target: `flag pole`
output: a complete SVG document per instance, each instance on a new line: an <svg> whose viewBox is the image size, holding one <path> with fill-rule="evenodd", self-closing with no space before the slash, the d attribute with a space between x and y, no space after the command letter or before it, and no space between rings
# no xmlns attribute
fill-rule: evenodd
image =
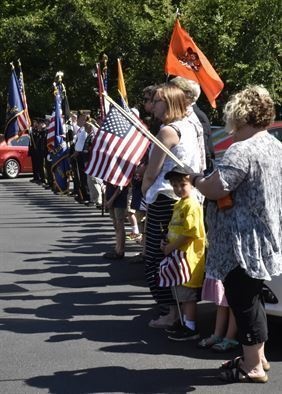
<svg viewBox="0 0 282 394"><path fill-rule="evenodd" d="M22 86L22 95L24 107L25 112L27 121L29 126L28 129L29 130L31 126L31 120L29 114L27 103L24 80L22 68L20 58L18 59L18 63L20 75Z"/></svg>
<svg viewBox="0 0 282 394"><path fill-rule="evenodd" d="M102 93L107 101L108 101L120 112L137 128L151 141L153 142L161 149L173 160L180 166L181 166L183 169L185 165L163 144L149 131L148 131L138 119L137 117L133 117L120 106L110 97L104 93Z"/></svg>
<svg viewBox="0 0 282 394"><path fill-rule="evenodd" d="M177 291L176 286L172 286L172 290L174 294L177 306L177 310L178 312L181 325L182 326L184 326L183 318L181 308L179 299Z"/></svg>
<svg viewBox="0 0 282 394"><path fill-rule="evenodd" d="M107 54L103 53L101 60L103 62L103 66L101 74L102 74L104 89L107 93L108 89L108 68L107 64L108 62L108 58Z"/></svg>

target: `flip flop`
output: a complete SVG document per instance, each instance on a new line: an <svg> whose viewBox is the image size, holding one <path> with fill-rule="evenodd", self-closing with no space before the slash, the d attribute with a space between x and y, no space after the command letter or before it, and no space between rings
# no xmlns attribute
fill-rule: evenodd
<svg viewBox="0 0 282 394"><path fill-rule="evenodd" d="M204 338L197 344L197 348L198 347L202 349L208 349L212 347L214 345L221 342L222 341L222 337L212 334L210 337Z"/></svg>
<svg viewBox="0 0 282 394"><path fill-rule="evenodd" d="M214 352L221 353L229 352L230 351L235 349L239 346L239 342L235 340L226 338L222 338L224 339L219 343L214 344L211 348Z"/></svg>

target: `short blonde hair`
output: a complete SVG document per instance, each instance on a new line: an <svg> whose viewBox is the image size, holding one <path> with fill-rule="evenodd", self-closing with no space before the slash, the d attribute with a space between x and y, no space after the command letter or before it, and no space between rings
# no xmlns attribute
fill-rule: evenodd
<svg viewBox="0 0 282 394"><path fill-rule="evenodd" d="M156 91L154 97L157 93L167 104L167 109L162 123L167 124L174 121L183 119L186 115L187 109L187 100L183 91L175 85L171 84L165 84L165 85L158 87Z"/></svg>
<svg viewBox="0 0 282 394"><path fill-rule="evenodd" d="M269 92L262 86L255 85L253 86L249 86L243 90L232 96L230 100L226 105L224 109L224 118L227 131L231 131L233 128L238 129L246 125L249 125L255 128L262 129L267 127L275 118L275 108L274 103L270 96Z"/></svg>
<svg viewBox="0 0 282 394"><path fill-rule="evenodd" d="M201 93L201 89L199 84L196 82L183 77L178 76L173 78L168 82L175 85L184 91L188 100L190 104L195 103L198 99Z"/></svg>

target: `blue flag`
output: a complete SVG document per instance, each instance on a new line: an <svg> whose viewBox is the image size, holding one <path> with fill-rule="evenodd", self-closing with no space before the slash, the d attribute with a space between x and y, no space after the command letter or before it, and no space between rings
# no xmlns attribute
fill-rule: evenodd
<svg viewBox="0 0 282 394"><path fill-rule="evenodd" d="M17 136L21 132L25 131L26 129L25 114L24 107L20 90L18 79L13 67L10 80L7 103L6 118L5 132L4 130L5 140L7 141L11 138Z"/></svg>
<svg viewBox="0 0 282 394"><path fill-rule="evenodd" d="M64 134L62 118L62 108L61 110L62 102L62 98L60 93L60 89L58 89L55 96L55 126L54 147L52 155L52 170L54 178L54 182L59 192L64 193L68 192L68 178L70 170L69 155L69 151L65 140L63 136Z"/></svg>

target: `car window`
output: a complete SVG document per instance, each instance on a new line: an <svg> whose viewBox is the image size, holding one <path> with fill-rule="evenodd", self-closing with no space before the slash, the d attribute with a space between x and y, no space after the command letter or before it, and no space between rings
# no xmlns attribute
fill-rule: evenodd
<svg viewBox="0 0 282 394"><path fill-rule="evenodd" d="M271 134L277 138L278 140L282 142L282 128L272 128L268 130L270 134Z"/></svg>
<svg viewBox="0 0 282 394"><path fill-rule="evenodd" d="M29 136L25 135L18 138L19 139L14 139L11 141L10 141L9 145L16 146L28 146L29 144Z"/></svg>

